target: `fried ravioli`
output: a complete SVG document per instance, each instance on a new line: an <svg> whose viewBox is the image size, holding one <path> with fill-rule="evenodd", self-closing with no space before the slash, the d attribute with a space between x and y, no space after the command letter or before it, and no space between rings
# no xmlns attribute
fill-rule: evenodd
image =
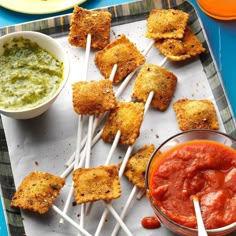
<svg viewBox="0 0 236 236"><path fill-rule="evenodd" d="M109 80L101 80L97 81L82 81L75 83L72 85L73 89L73 104L75 112L82 115L98 115L114 108L115 108L116 104L116 100L112 85L112 82Z"/></svg>
<svg viewBox="0 0 236 236"><path fill-rule="evenodd" d="M47 212L58 195L61 189L65 183L65 179L58 176L53 175L49 173L36 171L32 172L26 177L24 179L18 188L13 197L11 204L11 206L18 207L24 209L31 210L43 214Z"/></svg>
<svg viewBox="0 0 236 236"><path fill-rule="evenodd" d="M178 123L179 129L183 131L193 129L207 129L218 130L219 126L216 111L212 102L209 100L203 99L205 100L196 100L184 99L180 99L173 104L173 107L176 114Z"/></svg>
<svg viewBox="0 0 236 236"><path fill-rule="evenodd" d="M146 102L149 94L153 90L154 94L151 104L153 107L161 111L163 111L167 109L169 105L175 91L177 83L177 77L171 72L162 67L152 64L144 64L141 69L135 81L133 90L132 97L139 101Z"/></svg>
<svg viewBox="0 0 236 236"><path fill-rule="evenodd" d="M155 45L169 60L174 61L181 61L192 57L202 53L206 50L205 49L202 45L198 38L193 34L192 30L188 27L187 27L183 38L181 39L162 39L155 41Z"/></svg>
<svg viewBox="0 0 236 236"><path fill-rule="evenodd" d="M110 12L103 11L87 10L77 6L75 6L72 15L70 24L69 39L69 43L74 46L79 47L86 48L87 35L91 33L91 48L96 49L102 49L110 43L111 16Z"/></svg>
<svg viewBox="0 0 236 236"><path fill-rule="evenodd" d="M108 45L102 50L98 51L95 55L95 63L98 68L103 76L107 79L108 79L111 73L112 69L115 64L117 64L117 69L113 82L116 85L120 83L128 74L134 71L137 67L141 65L145 62L145 58L144 57L139 51L135 45L124 35L121 35L118 37L112 42Z"/></svg>
<svg viewBox="0 0 236 236"><path fill-rule="evenodd" d="M150 13L147 19L147 27L146 36L147 38L151 38L155 40L165 38L182 38L186 27L189 16L189 14L184 12L180 10L168 9L153 9Z"/></svg>
<svg viewBox="0 0 236 236"><path fill-rule="evenodd" d="M80 168L76 169L73 173L74 189L74 193L77 205L78 204L100 200L106 200L106 201L118 198L121 196L121 190L119 178L118 173L118 169L116 165L111 165L107 166L100 166L92 168Z"/></svg>
<svg viewBox="0 0 236 236"><path fill-rule="evenodd" d="M125 169L124 174L129 180L131 182L135 185L140 188L145 188L145 174L147 165L150 158L155 149L155 146L152 144L148 144L150 145L146 145L141 148L135 153L132 155L131 156L128 161Z"/></svg>
<svg viewBox="0 0 236 236"><path fill-rule="evenodd" d="M121 133L121 135L119 141L119 143L127 145L131 145L134 144L140 133L140 128L142 123L144 112L144 104L142 103L126 102L118 102L116 108L110 111L110 113L104 127L102 134L102 138L104 141L112 143L113 142L118 131L119 129Z"/></svg>

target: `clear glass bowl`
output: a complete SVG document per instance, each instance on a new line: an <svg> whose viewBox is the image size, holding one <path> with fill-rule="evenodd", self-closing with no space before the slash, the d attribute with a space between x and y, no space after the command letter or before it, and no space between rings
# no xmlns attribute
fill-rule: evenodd
<svg viewBox="0 0 236 236"><path fill-rule="evenodd" d="M236 150L236 140L229 136L223 133L217 131L205 130L192 130L180 133L170 138L160 145L155 151L150 159L147 167L146 176L146 183L147 197L156 215L162 224L178 235L189 236L197 236L198 234L197 229L184 226L177 223L165 215L155 203L150 193L150 184L151 176L160 158L159 154L167 151L179 144L181 144L191 140L208 140L215 141L222 144L226 145ZM236 222L221 228L207 230L208 235L212 235L217 236L226 235L236 230Z"/></svg>

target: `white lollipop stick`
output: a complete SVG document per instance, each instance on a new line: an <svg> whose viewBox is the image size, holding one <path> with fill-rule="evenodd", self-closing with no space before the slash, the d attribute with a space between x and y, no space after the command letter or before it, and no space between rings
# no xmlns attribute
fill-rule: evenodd
<svg viewBox="0 0 236 236"><path fill-rule="evenodd" d="M99 222L98 226L94 235L95 236L99 236L102 228L106 219L107 216L109 212L108 208L105 208Z"/></svg>
<svg viewBox="0 0 236 236"><path fill-rule="evenodd" d="M76 169L76 162L77 164L79 159L81 148L81 141L83 125L83 116L80 116L79 114L78 121L77 139L76 149L75 154L74 169ZM67 197L63 211L65 214L69 211L68 210L71 200L73 193L73 181ZM59 223L64 223L64 222L63 218L61 218Z"/></svg>
<svg viewBox="0 0 236 236"><path fill-rule="evenodd" d="M129 82L130 80L137 71L138 69L137 67L135 70L128 75L117 90L116 93L116 97L119 97ZM154 44L154 41L151 41L145 50L144 49L143 55L146 56Z"/></svg>
<svg viewBox="0 0 236 236"><path fill-rule="evenodd" d="M80 226L83 227L84 227L85 217L85 211L86 205L84 202L82 205L81 203L80 216Z"/></svg>
<svg viewBox="0 0 236 236"><path fill-rule="evenodd" d="M93 117L94 118L92 115L90 116L89 117L88 131L88 135L86 147L86 155L85 166L87 169L90 165L91 150L92 144L93 127L93 119L94 121Z"/></svg>
<svg viewBox="0 0 236 236"><path fill-rule="evenodd" d="M87 236L93 236L89 233L79 225L67 215L57 207L54 205L52 205L52 209L56 212L67 221L82 233Z"/></svg>
<svg viewBox="0 0 236 236"><path fill-rule="evenodd" d="M75 158L74 169L76 169L78 165L79 159L81 148L81 142L82 132L83 120L83 116L78 116L80 117L79 122L80 126L78 130L77 140L78 139L77 145L78 149L77 147L75 154ZM91 46L91 34L89 34L87 35L86 48L85 55L84 66L84 70L83 79L87 81L88 67L89 58Z"/></svg>
<svg viewBox="0 0 236 236"><path fill-rule="evenodd" d="M130 204L133 198L135 193L136 193L138 188L136 187L138 186L134 186L131 192L124 208L121 214L121 217L123 220L126 214ZM147 111L150 106L152 99L154 95L154 93L152 90L149 94L149 95L145 104L144 114L146 114ZM120 225L118 224L117 223L113 231L112 236L115 236L118 232ZM122 175L125 169L127 162L125 165L121 166L120 170L120 174Z"/></svg>
<svg viewBox="0 0 236 236"><path fill-rule="evenodd" d="M144 49L143 55L146 56L147 56L147 55L153 46L155 42L156 41L151 41L145 50Z"/></svg>
<svg viewBox="0 0 236 236"><path fill-rule="evenodd" d="M85 167L88 168L90 164L90 160L91 146L91 142L93 131L94 129L94 132L97 126L99 121L97 118L95 122L93 122L93 116L90 116L89 119L88 140L88 142L86 146L86 154ZM82 204L81 206L80 223L81 226L84 226L85 214L86 209L86 204ZM113 67L109 80L113 81L117 68L117 64L116 63ZM91 202L88 208L91 209L92 204ZM88 215L88 212L87 213Z"/></svg>
<svg viewBox="0 0 236 236"><path fill-rule="evenodd" d="M83 116L79 115L78 129L77 132L77 142L75 154L74 169L74 171L77 167L79 162L79 158L81 150L81 144L83 125ZM86 80L87 80L88 68L89 57L91 45L91 34L88 34L87 37L86 47L84 64L84 68L83 79ZM67 213L69 207L69 203L70 203L72 198L73 192L71 189L73 189L73 180L72 183L71 188L67 197L65 205L63 211L63 213ZM62 220L61 218L60 223L63 223L63 219Z"/></svg>
<svg viewBox="0 0 236 236"><path fill-rule="evenodd" d="M109 210L119 223L122 228L128 236L133 236L133 235L127 227L120 217L111 205L109 202L107 205L106 203L106 206Z"/></svg>
<svg viewBox="0 0 236 236"><path fill-rule="evenodd" d="M92 132L93 116L89 116L88 132L87 139L86 148L86 152L85 167L89 167L90 163L90 156L91 146ZM84 76L85 80L87 80L88 72L88 68L89 58L91 46L91 34L88 34L87 37L86 45L85 58L85 71ZM83 203L81 206L80 222L80 226L83 227L84 227L84 210L85 206ZM79 166L79 162L75 160L75 169Z"/></svg>
<svg viewBox="0 0 236 236"><path fill-rule="evenodd" d="M67 167L65 171L60 175L62 178L66 178L71 172L72 171L74 166L74 162L72 163L71 163L69 167ZM100 138L103 130L102 130L93 138L92 143L92 145L95 145L96 143ZM80 167L84 165L83 164L85 160L85 150L83 150L82 154L81 152L81 157L79 163L78 167L79 165Z"/></svg>
<svg viewBox="0 0 236 236"><path fill-rule="evenodd" d="M122 176L125 168L125 166L132 151L133 147L133 145L131 146L129 146L127 150L126 154L123 161L122 162L119 172L119 179ZM105 208L104 210L101 218L99 224L95 233L95 236L98 236L100 233L103 226L105 222L105 220L109 212L108 209L110 208Z"/></svg>
<svg viewBox="0 0 236 236"><path fill-rule="evenodd" d="M73 162L61 175L62 178L64 178L70 173L73 168ZM103 131L103 129L94 137L93 141L93 145L99 140ZM149 93L149 97L150 96L148 100L152 100L150 98L154 95L150 95ZM84 160L82 159L79 161L83 162ZM147 109L149 107L148 105ZM147 110L146 108L145 110ZM147 102L146 103L147 105Z"/></svg>
<svg viewBox="0 0 236 236"><path fill-rule="evenodd" d="M106 160L105 165L108 165L110 163L111 157L112 157L117 146L118 145L121 134L121 132L122 131L118 130L114 140L111 148L108 155Z"/></svg>
<svg viewBox="0 0 236 236"><path fill-rule="evenodd" d="M67 161L65 164L66 168L67 167L71 164L72 164L75 158L75 152L73 152L71 156Z"/></svg>
<svg viewBox="0 0 236 236"><path fill-rule="evenodd" d="M105 112L103 115L102 113L99 117L95 117L94 120L93 125L93 129L92 133L94 133L99 124L101 123L105 116ZM75 152L74 152L65 164L66 167L68 167L73 163L75 156ZM117 65L116 63L113 67L111 74L109 78L112 82L113 80L117 69ZM87 133L81 142L81 148L83 148L88 138L87 137ZM72 170L71 167L69 172L65 174L67 177L68 173Z"/></svg>
<svg viewBox="0 0 236 236"><path fill-rule="evenodd" d="M122 86L119 87L121 88L117 91L116 96L120 96L120 94L121 94L128 83L129 81L135 73L137 71L135 70L134 72L128 75L125 81L125 82L122 83ZM113 144L115 144L115 145L111 150L110 152L107 160L106 163L110 163L109 162L117 145L116 143L113 142ZM112 71L111 76L111 78L115 78L114 77L117 67L117 65L115 64ZM149 51L151 48L153 44L152 42L145 51L144 54L146 55ZM84 211L82 211L81 217L83 220L84 212ZM123 170L120 172L118 173L121 173L120 176L123 175L124 167ZM116 140L119 140L120 135L118 132L118 139ZM63 176L69 172L67 171L66 173L62 174L62 176ZM128 157L129 157L130 153L128 156L126 155ZM96 125L95 126L96 128ZM131 151L130 152L131 154Z"/></svg>
<svg viewBox="0 0 236 236"><path fill-rule="evenodd" d="M86 149L86 161L85 166L87 169L90 165L90 155L92 144L91 146L92 140L92 136L97 126L99 121L101 122L102 119L104 114L103 113L100 117L100 119L96 118L97 119L92 119L95 117L91 116L89 118L89 122L88 135ZM113 80L117 69L117 65L116 63L113 67L110 77L110 80Z"/></svg>
<svg viewBox="0 0 236 236"><path fill-rule="evenodd" d="M88 70L89 57L90 53L91 45L91 34L89 34L87 35L86 44L85 58L84 65L84 69L86 69L82 72L84 72L83 77L84 79L82 80L86 81L87 80Z"/></svg>
<svg viewBox="0 0 236 236"><path fill-rule="evenodd" d="M99 235L107 216L109 211L111 212L114 217L120 225L122 228L126 233L128 235L132 236L132 234L129 230L128 228L117 213L111 205L110 203L105 203L106 207L104 210L103 214L100 221L97 229L94 235L94 236L98 236Z"/></svg>
<svg viewBox="0 0 236 236"><path fill-rule="evenodd" d="M137 69L136 70L132 72L127 76L118 89L115 94L117 98L121 95L127 85L132 77L136 73ZM95 130L98 125L100 124L103 119L105 115L106 114L103 114L97 118L94 119L94 126L93 130ZM113 67L112 71L110 75L109 79L113 81L117 69L117 65L116 63ZM152 41L144 51L143 55L146 56L154 44L154 41ZM65 165L68 166L72 163L74 156L74 152L71 157L67 162ZM85 138L81 141L83 147L86 141L87 137L85 135ZM163 64L166 62L167 58L165 58L161 64Z"/></svg>
<svg viewBox="0 0 236 236"><path fill-rule="evenodd" d="M133 76L136 73L137 69L136 70L130 73L125 79L117 90L115 95L116 95L117 98L122 94L125 88L130 81L130 80ZM105 115L106 114L103 114L97 118L94 119L93 132L95 131L96 127L100 124L103 119ZM109 79L113 81L117 69L117 65L116 63L113 67L111 74ZM154 44L154 41L151 41L148 46L144 51L143 55L146 56ZM74 156L74 152L71 157L65 165L68 166L72 163ZM82 141L82 145L83 147L86 141L87 137L85 137ZM159 64L163 64L166 62L167 58L163 58L165 59Z"/></svg>
<svg viewBox="0 0 236 236"><path fill-rule="evenodd" d="M134 145L130 146L129 146L126 154L123 161L122 162L119 173L120 179L123 174L125 170L127 163L132 151ZM154 93L152 90L149 94L149 95L145 104L144 112L144 116L145 115L151 103L152 99L154 95ZM132 196L132 191L131 194ZM128 209L128 206L127 207Z"/></svg>
<svg viewBox="0 0 236 236"><path fill-rule="evenodd" d="M93 116L90 116L89 119L89 121L88 136L86 148L86 153L85 168L89 168L90 164L91 148L92 144L91 146L93 132L94 132L96 127L93 124ZM80 223L81 226L84 226L85 214L86 203L81 205ZM110 76L110 80L114 81L113 80L117 69L117 64L115 64L112 69L111 75ZM99 122L96 122L96 126L97 124Z"/></svg>
<svg viewBox="0 0 236 236"><path fill-rule="evenodd" d="M120 218L123 220L125 216L132 201L133 200L136 193L138 189L136 185L134 185L134 186L124 207L121 213ZM112 236L116 236L116 235L118 232L120 228L120 224L118 223L117 223L111 235Z"/></svg>
<svg viewBox="0 0 236 236"><path fill-rule="evenodd" d="M71 165L62 173L61 177L65 177L70 173L72 169ZM96 138L97 140L96 141L97 143L98 139L100 139L102 133L102 129L96 136L97 137L93 139L93 143ZM163 66L167 60L167 58L165 57L160 64L160 66ZM116 94L118 96L121 94ZM117 91L118 93L118 90Z"/></svg>
<svg viewBox="0 0 236 236"><path fill-rule="evenodd" d="M111 159L118 144L121 134L120 130L118 130L112 145L106 160L105 162L105 166L109 165ZM91 210L93 203L92 201L90 204L89 202L88 208L86 214L86 215L89 214L89 213Z"/></svg>
<svg viewBox="0 0 236 236"><path fill-rule="evenodd" d="M132 145L130 145L127 150L124 158L120 167L119 173L119 177L120 179L125 170L126 165L131 154L134 146L134 144ZM98 236L104 224L106 217L108 213L109 212L105 209L100 220L99 225L96 231L96 236ZM154 95L154 93L152 90L149 94L149 95L145 104L144 111L144 115L145 115L150 105L152 99Z"/></svg>
<svg viewBox="0 0 236 236"><path fill-rule="evenodd" d="M92 141L93 125L93 116L89 116L88 139L87 138L86 150L85 167L85 168L89 168L90 164L91 151ZM86 204L84 203L82 204L81 205L80 220L80 224L83 228L84 227L85 215Z"/></svg>
<svg viewBox="0 0 236 236"><path fill-rule="evenodd" d="M145 187L144 189L140 189L140 191L138 193L136 198L139 200L145 195L146 191Z"/></svg>
<svg viewBox="0 0 236 236"><path fill-rule="evenodd" d="M163 58L163 59L160 64L159 66L163 66L167 61L167 57Z"/></svg>

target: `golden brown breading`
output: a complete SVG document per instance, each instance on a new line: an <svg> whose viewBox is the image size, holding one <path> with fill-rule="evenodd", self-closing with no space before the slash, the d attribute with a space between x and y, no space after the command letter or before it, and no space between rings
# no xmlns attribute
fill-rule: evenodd
<svg viewBox="0 0 236 236"><path fill-rule="evenodd" d="M75 83L72 85L73 89L73 104L75 112L79 114L86 115L86 114L93 115L97 115L101 113L103 113L116 107L116 100L115 95L113 89L112 82L109 80L100 80L98 81L82 81Z"/></svg>
<svg viewBox="0 0 236 236"><path fill-rule="evenodd" d="M18 207L24 209L31 210L43 214L47 212L58 195L61 189L65 183L65 179L58 176L53 175L49 173L36 171L32 172L26 177L24 179L18 188L13 197L11 204L11 206Z"/></svg>
<svg viewBox="0 0 236 236"><path fill-rule="evenodd" d="M205 49L189 27L187 27L183 38L181 39L164 39L158 40L155 42L155 46L169 59L173 61L180 61L197 55L205 51Z"/></svg>
<svg viewBox="0 0 236 236"><path fill-rule="evenodd" d="M134 71L137 67L145 62L145 60L144 56L140 53L135 45L124 35L121 35L118 37L112 42L108 45L102 50L97 52L95 55L95 63L104 77L108 79L111 73L112 69L115 64L117 64L117 70L114 79L113 83L116 85L120 83L128 74Z"/></svg>
<svg viewBox="0 0 236 236"><path fill-rule="evenodd" d="M207 129L218 130L219 126L216 111L213 104L210 100L196 100L184 99L180 99L173 104L173 107L176 114L179 128L183 131L193 129Z"/></svg>
<svg viewBox="0 0 236 236"><path fill-rule="evenodd" d="M182 38L186 27L189 16L189 14L184 12L180 10L168 9L153 9L150 13L147 19L147 26L146 37L151 38L156 40L162 38Z"/></svg>
<svg viewBox="0 0 236 236"><path fill-rule="evenodd" d="M148 96L151 91L154 91L154 96L151 102L151 105L157 109L161 111L163 111L167 109L173 96L174 92L176 88L177 81L177 77L171 72L167 70L166 69L153 64L144 64L141 69L135 81L133 90L132 97L137 99L139 101L146 102Z"/></svg>
<svg viewBox="0 0 236 236"><path fill-rule="evenodd" d="M146 168L149 160L151 156L155 149L155 146L152 144L148 144L150 145L146 145L140 149L130 157L127 163L124 174L129 180L131 182L135 185L140 188L145 188L145 178Z"/></svg>
<svg viewBox="0 0 236 236"><path fill-rule="evenodd" d="M75 6L73 12L71 19L70 26L69 39L69 43L74 46L86 48L87 35L91 33L91 48L96 49L101 49L108 45L110 41L111 18L111 13L104 11L87 10L77 6Z"/></svg>
<svg viewBox="0 0 236 236"><path fill-rule="evenodd" d="M102 138L104 141L112 143L119 129L121 133L121 135L119 141L119 143L123 144L130 145L134 144L140 133L140 128L142 123L144 112L144 104L142 103L124 102L118 102L116 108L110 111L110 113L104 127L102 134Z"/></svg>
<svg viewBox="0 0 236 236"><path fill-rule="evenodd" d="M121 195L121 190L119 178L118 173L118 169L116 165L111 165L107 166L100 166L93 168L80 168L76 169L73 173L74 189L74 193L77 204L100 200L109 200L119 198Z"/></svg>

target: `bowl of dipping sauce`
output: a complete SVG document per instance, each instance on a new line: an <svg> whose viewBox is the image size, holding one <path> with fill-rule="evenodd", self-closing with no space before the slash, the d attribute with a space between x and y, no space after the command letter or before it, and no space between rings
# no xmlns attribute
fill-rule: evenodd
<svg viewBox="0 0 236 236"><path fill-rule="evenodd" d="M9 117L17 119L27 119L36 117L48 110L48 109L56 99L65 85L69 75L69 61L66 52L56 39L42 33L31 31L21 31L8 34L0 37L0 113Z"/></svg>
<svg viewBox="0 0 236 236"><path fill-rule="evenodd" d="M146 174L146 181L147 197L154 211L160 222L172 231L179 235L185 235L187 236L198 235L197 228L197 224L192 197L197 196L199 200L204 224L207 231L208 235L225 235L236 230L236 140L226 134L217 131L205 130L192 130L180 133L168 139L155 150L148 164Z"/></svg>

